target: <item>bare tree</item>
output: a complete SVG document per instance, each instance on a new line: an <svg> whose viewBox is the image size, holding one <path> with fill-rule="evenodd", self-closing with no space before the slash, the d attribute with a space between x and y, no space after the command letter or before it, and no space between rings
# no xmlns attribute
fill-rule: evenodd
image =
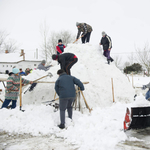
<svg viewBox="0 0 150 150"><path fill-rule="evenodd" d="M4 42L6 38L9 34L5 31L3 30L4 31L0 31L0 52L3 52L4 48L3 49Z"/></svg>
<svg viewBox="0 0 150 150"><path fill-rule="evenodd" d="M52 60L51 59L52 54L55 54L56 52L56 45L58 44L58 40L61 39L62 39L64 45L67 46L68 43L72 43L72 42L75 38L70 31L65 31L55 32L51 32L51 34L49 34L49 29L46 25L46 22L45 21L44 25L42 25L40 29L41 29L41 34L43 39L41 48L42 48L43 59L44 58L45 58L47 62L48 59Z"/></svg>
<svg viewBox="0 0 150 150"><path fill-rule="evenodd" d="M135 55L132 51L131 53L128 57L128 59L130 63L130 65L132 65L136 59L135 56Z"/></svg>
<svg viewBox="0 0 150 150"><path fill-rule="evenodd" d="M136 49L136 59L143 67L147 69L148 75L149 77L150 71L150 49L148 43L146 43L143 49L137 48Z"/></svg>
<svg viewBox="0 0 150 150"><path fill-rule="evenodd" d="M10 39L6 42L4 42L3 50L4 48L4 50L8 50L9 53L16 51L18 47L16 43L18 42L14 41L16 40Z"/></svg>
<svg viewBox="0 0 150 150"><path fill-rule="evenodd" d="M118 69L120 65L121 67L121 63L122 59L119 55L117 55L113 57L114 59L115 64Z"/></svg>
<svg viewBox="0 0 150 150"><path fill-rule="evenodd" d="M48 44L48 38L49 28L46 24L46 22L45 20L43 24L41 24L40 28L40 32L42 36L43 42L42 40L42 45L41 46L42 52L44 59L46 59L47 62L48 56L48 48L47 50Z"/></svg>
<svg viewBox="0 0 150 150"><path fill-rule="evenodd" d="M48 52L50 56L55 53L56 53L56 45L58 44L58 40L61 39L62 39L64 45L67 46L68 43L72 43L73 40L75 36L74 37L70 31L64 31L66 30L59 32L58 33L54 32L52 32L50 38L49 36L48 51L50 52Z"/></svg>

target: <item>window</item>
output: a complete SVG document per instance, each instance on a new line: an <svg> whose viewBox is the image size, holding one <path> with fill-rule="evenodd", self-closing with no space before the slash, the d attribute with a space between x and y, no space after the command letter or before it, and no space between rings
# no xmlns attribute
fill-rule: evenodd
<svg viewBox="0 0 150 150"><path fill-rule="evenodd" d="M33 65L36 66L36 64Z"/></svg>
<svg viewBox="0 0 150 150"><path fill-rule="evenodd" d="M3 66L4 68L4 65Z"/></svg>
<svg viewBox="0 0 150 150"><path fill-rule="evenodd" d="M8 65L7 66L8 68Z"/></svg>
<svg viewBox="0 0 150 150"><path fill-rule="evenodd" d="M13 65L9 66L12 67L12 66Z"/></svg>

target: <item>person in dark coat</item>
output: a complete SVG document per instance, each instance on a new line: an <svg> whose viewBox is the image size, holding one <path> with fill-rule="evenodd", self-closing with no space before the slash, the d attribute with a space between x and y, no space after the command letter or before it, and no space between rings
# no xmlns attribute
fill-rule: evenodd
<svg viewBox="0 0 150 150"><path fill-rule="evenodd" d="M58 45L56 47L56 53L59 54L63 53L64 52L64 48L66 48L64 44L62 44L62 40L60 38L58 41Z"/></svg>
<svg viewBox="0 0 150 150"><path fill-rule="evenodd" d="M49 68L53 65L45 66L46 62L45 60L41 60L43 61L38 65L37 69L46 71L50 69ZM36 87L37 83L34 83L30 86L29 91L34 91L32 90Z"/></svg>
<svg viewBox="0 0 150 150"><path fill-rule="evenodd" d="M85 23L80 23L76 22L76 25L78 29L77 38L76 36L76 41L77 41L82 31L82 33L81 38L82 36L81 40L82 38L82 43L85 43L86 41L86 43L90 41L90 37L92 30L93 30L91 26Z"/></svg>
<svg viewBox="0 0 150 150"><path fill-rule="evenodd" d="M101 46L102 44L104 52L103 54L106 58L107 56L107 61L109 65L111 60L112 63L113 59L110 57L110 53L112 46L112 42L110 37L103 31L102 33L102 37L100 43Z"/></svg>
<svg viewBox="0 0 150 150"><path fill-rule="evenodd" d="M57 60L60 64L61 69L63 69L68 75L72 75L71 74L70 70L71 68L78 60L77 56L72 53L62 53L64 54L56 55L57 54L52 55L52 59L55 60Z"/></svg>
<svg viewBox="0 0 150 150"><path fill-rule="evenodd" d="M65 128L65 112L66 108L68 112L68 116L71 120L72 118L72 103L75 99L76 93L74 84L76 84L79 88L80 86L80 90L84 91L84 86L82 82L78 79L70 75L68 75L64 72L65 71L61 69L57 71L57 73L59 76L59 77L56 82L55 85L55 90L59 97L60 116L60 121L61 121L60 125L58 125L61 129Z"/></svg>

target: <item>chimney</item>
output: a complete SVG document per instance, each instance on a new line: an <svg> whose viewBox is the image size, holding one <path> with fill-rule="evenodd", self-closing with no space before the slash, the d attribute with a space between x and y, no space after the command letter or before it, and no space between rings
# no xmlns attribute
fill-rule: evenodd
<svg viewBox="0 0 150 150"><path fill-rule="evenodd" d="M21 53L20 56L23 56L23 60L25 60L25 56L24 49L21 49Z"/></svg>
<svg viewBox="0 0 150 150"><path fill-rule="evenodd" d="M6 55L8 52L9 54L8 50L5 50Z"/></svg>
<svg viewBox="0 0 150 150"><path fill-rule="evenodd" d="M38 49L36 49L36 59L38 59Z"/></svg>

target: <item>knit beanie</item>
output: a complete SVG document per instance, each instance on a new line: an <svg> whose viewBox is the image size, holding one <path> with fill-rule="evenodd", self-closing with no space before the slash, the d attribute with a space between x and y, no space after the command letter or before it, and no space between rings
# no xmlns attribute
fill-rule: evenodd
<svg viewBox="0 0 150 150"><path fill-rule="evenodd" d="M42 60L41 64L46 64L46 61L44 60Z"/></svg>
<svg viewBox="0 0 150 150"><path fill-rule="evenodd" d="M76 26L80 25L79 24L79 22L76 22Z"/></svg>
<svg viewBox="0 0 150 150"><path fill-rule="evenodd" d="M61 42L62 44L62 40L60 38L58 41L59 44Z"/></svg>
<svg viewBox="0 0 150 150"><path fill-rule="evenodd" d="M102 37L104 35L106 35L105 31L103 31L102 33Z"/></svg>
<svg viewBox="0 0 150 150"><path fill-rule="evenodd" d="M20 72L18 68L13 68L12 71L14 74L18 74Z"/></svg>
<svg viewBox="0 0 150 150"><path fill-rule="evenodd" d="M54 54L52 56L53 61L54 59L55 61L58 57L58 55Z"/></svg>

